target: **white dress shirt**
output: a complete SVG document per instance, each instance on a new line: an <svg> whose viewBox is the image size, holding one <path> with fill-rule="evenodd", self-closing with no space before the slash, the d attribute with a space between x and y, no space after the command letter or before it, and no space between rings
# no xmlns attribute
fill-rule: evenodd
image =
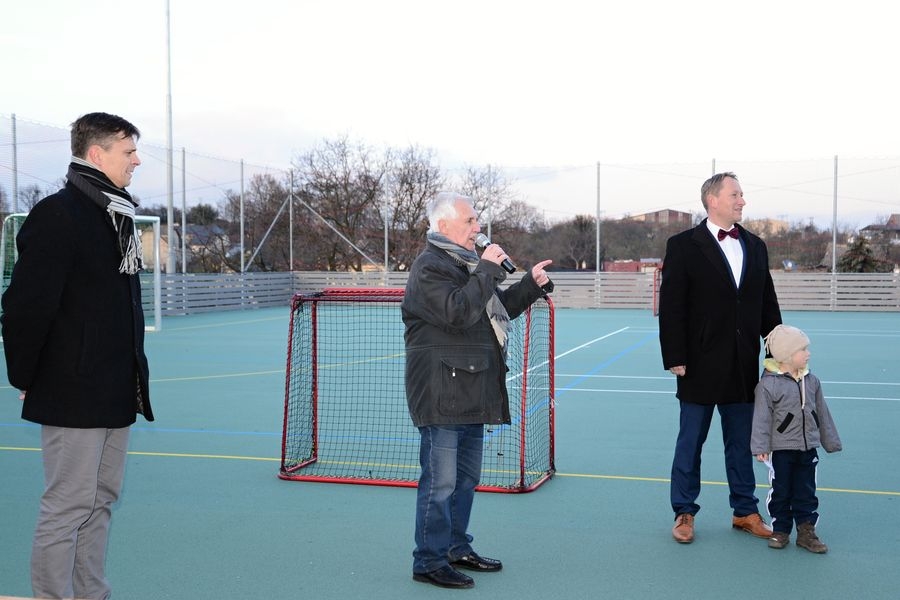
<svg viewBox="0 0 900 600"><path fill-rule="evenodd" d="M724 229L707 219L707 227L713 237L718 243L724 254L730 266L736 287L739 287L743 264L743 248L740 240L727 236L720 241L718 239L718 233L720 229ZM731 231L728 227L725 231Z"/></svg>

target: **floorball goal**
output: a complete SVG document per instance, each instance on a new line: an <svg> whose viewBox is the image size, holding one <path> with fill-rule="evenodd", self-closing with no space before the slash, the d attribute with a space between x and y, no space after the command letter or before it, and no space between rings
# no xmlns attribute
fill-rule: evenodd
<svg viewBox="0 0 900 600"><path fill-rule="evenodd" d="M419 435L408 414L404 385L405 354L400 305L405 290L389 288L330 288L318 293L294 295L289 330L280 479L415 487L420 473L418 457ZM512 424L485 427L484 453L480 491L527 492L537 488L554 474L554 367L553 352L554 312L551 299L544 297L510 324L507 384Z"/></svg>

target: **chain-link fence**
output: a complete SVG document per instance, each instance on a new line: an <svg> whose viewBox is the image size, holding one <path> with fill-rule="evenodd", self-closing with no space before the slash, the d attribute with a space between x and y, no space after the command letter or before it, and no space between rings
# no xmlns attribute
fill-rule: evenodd
<svg viewBox="0 0 900 600"><path fill-rule="evenodd" d="M774 230L815 225L818 229L853 234L870 225L887 225L891 214L900 214L900 157L848 157L831 155L807 160L736 161L719 158L703 162L660 164L618 164L606 162L566 167L524 167L494 165L505 173L520 200L538 210L551 223L573 219L576 215L614 219L674 210L702 215L703 211L699 197L700 184L713 172L732 171L738 174L747 202L744 214L745 221L767 220ZM68 127L36 123L20 117L0 116L0 196L3 212L25 212L37 200L61 186L70 156ZM172 154L172 199L175 210L204 204L220 206L227 194L238 194L256 175L270 175L280 181L288 181L288 166L277 167L254 164L252 157L242 160L208 156L177 148ZM141 139L138 152L143 162L129 189L143 207L168 206L168 149ZM900 230L889 227L881 236L889 243L900 244ZM778 153L778 145L773 141L772 154ZM285 166L294 158L285 155Z"/></svg>
<svg viewBox="0 0 900 600"><path fill-rule="evenodd" d="M70 140L68 128L32 122L18 117L0 116L0 186L5 204L5 212L28 212L29 204L60 187L70 161ZM189 208L198 204L217 205L228 191L239 193L242 185L256 175L269 174L281 179L287 176L287 169L254 164L248 160L213 157L175 148L172 158L173 205L180 210L183 205ZM138 154L142 161L128 190L146 207L168 204L168 149L142 140L138 144ZM18 188L18 199L13 193Z"/></svg>

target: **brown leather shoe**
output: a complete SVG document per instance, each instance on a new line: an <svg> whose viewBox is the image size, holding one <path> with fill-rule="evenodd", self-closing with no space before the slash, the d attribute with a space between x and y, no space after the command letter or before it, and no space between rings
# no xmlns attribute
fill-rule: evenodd
<svg viewBox="0 0 900 600"><path fill-rule="evenodd" d="M772 535L772 529L765 522L758 512L740 517L733 517L732 524L733 528L740 529L757 537L769 539Z"/></svg>
<svg viewBox="0 0 900 600"><path fill-rule="evenodd" d="M694 538L694 515L687 513L681 513L676 516L675 523L672 532L673 537L677 542L686 544L692 542Z"/></svg>

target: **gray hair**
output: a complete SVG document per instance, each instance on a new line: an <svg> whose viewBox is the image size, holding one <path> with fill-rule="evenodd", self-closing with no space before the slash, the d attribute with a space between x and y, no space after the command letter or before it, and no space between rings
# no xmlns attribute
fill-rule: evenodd
<svg viewBox="0 0 900 600"><path fill-rule="evenodd" d="M717 195L721 189L725 178L731 178L737 181L737 176L732 172L723 172L714 175L703 183L701 190L701 201L704 209L708 210L707 201L707 195Z"/></svg>
<svg viewBox="0 0 900 600"><path fill-rule="evenodd" d="M429 222L428 233L434 233L438 232L438 222L442 219L452 219L458 216L456 205L457 201L463 201L468 203L474 207L474 199L470 197L454 192L439 192L431 199L426 207L426 216Z"/></svg>

